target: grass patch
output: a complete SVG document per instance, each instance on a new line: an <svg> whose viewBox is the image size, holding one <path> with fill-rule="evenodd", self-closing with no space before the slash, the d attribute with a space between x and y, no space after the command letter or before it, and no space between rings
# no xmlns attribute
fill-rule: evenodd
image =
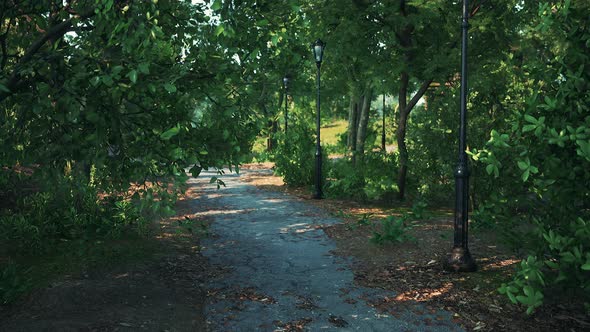
<svg viewBox="0 0 590 332"><path fill-rule="evenodd" d="M320 130L321 140L323 145L337 145L339 141L341 134L347 131L348 126L348 122L345 120L338 120L323 126Z"/></svg>
<svg viewBox="0 0 590 332"><path fill-rule="evenodd" d="M342 133L346 132L348 124L347 120L337 120L331 123L326 124L320 128L321 142L323 147L325 148L329 146L337 146ZM267 152L267 136L259 137L255 140L252 148L251 155L255 161L263 161L268 160L269 156ZM277 144L284 144L281 142L277 142Z"/></svg>

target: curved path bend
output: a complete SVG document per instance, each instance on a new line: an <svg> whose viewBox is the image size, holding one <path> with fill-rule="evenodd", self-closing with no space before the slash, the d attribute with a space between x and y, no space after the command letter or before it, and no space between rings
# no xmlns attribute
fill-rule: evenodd
<svg viewBox="0 0 590 332"><path fill-rule="evenodd" d="M206 284L208 296L205 312L209 329L215 331L321 331L326 330L349 331L460 331L460 327L452 322L450 314L445 312L426 313L419 315L405 306L395 315L378 312L371 304L396 295L388 291L360 287L354 284L350 261L331 254L336 244L322 231L321 226L342 222L303 200L286 194L261 190L240 180L240 175L230 174L219 176L227 185L220 189L208 184L208 178L217 174L204 172L199 178L189 181L202 188L202 197L197 201L201 215L210 217L213 221L210 230L212 235L202 242L204 255L208 258L213 267L225 271ZM424 322L436 322L428 325Z"/></svg>

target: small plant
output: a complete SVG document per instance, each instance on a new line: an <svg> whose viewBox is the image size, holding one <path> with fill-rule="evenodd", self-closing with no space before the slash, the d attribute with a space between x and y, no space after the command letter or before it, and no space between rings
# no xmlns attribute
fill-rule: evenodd
<svg viewBox="0 0 590 332"><path fill-rule="evenodd" d="M414 237L408 234L408 232L411 228L411 226L407 226L406 223L407 219L404 217L399 217L389 216L381 221L381 232L375 231L373 232L373 236L370 241L378 245L382 245L388 242L393 243L402 243L408 241L415 241Z"/></svg>
<svg viewBox="0 0 590 332"><path fill-rule="evenodd" d="M176 232L179 234L183 233L186 234L195 234L201 236L208 236L209 234L208 226L204 222L200 222L194 219L192 219L185 215L184 220L178 220L179 227Z"/></svg>
<svg viewBox="0 0 590 332"><path fill-rule="evenodd" d="M373 213L363 213L360 218L355 221L357 222L353 223L347 224L347 229L352 230L362 226L366 226L371 224L371 220L374 215Z"/></svg>
<svg viewBox="0 0 590 332"><path fill-rule="evenodd" d="M371 219L374 215L373 213L364 213L357 221L357 224L360 226L370 225Z"/></svg>
<svg viewBox="0 0 590 332"><path fill-rule="evenodd" d="M421 199L415 201L411 209L413 219L419 220L422 219L427 219L431 217L430 212L426 209L428 205L428 204L425 200Z"/></svg>
<svg viewBox="0 0 590 332"><path fill-rule="evenodd" d="M18 296L30 289L32 285L30 280L22 277L28 273L28 270L23 273L18 271L16 264L9 261L7 265L3 267L0 273L0 304L6 304L11 302L18 298Z"/></svg>
<svg viewBox="0 0 590 332"><path fill-rule="evenodd" d="M544 296L540 288L545 286L545 277L541 269L543 266L543 262L537 260L536 256L530 256L521 262L520 270L517 273L513 281L507 284L503 283L501 287L497 290L502 294L507 295L512 303L525 305L527 308L526 313L530 315L533 313L536 308L542 305Z"/></svg>
<svg viewBox="0 0 590 332"><path fill-rule="evenodd" d="M503 284L498 290L501 294L505 294L515 304L521 304L527 307L526 314L532 314L536 308L543 304L543 292L547 287L577 288L576 292L587 299L590 298L590 251L587 245L587 240L590 236L590 223L578 217L565 228L560 230L556 229L545 228L541 221L536 221L540 228L540 234L549 250L545 251L543 256L529 255L527 259L523 260L513 280L507 284Z"/></svg>

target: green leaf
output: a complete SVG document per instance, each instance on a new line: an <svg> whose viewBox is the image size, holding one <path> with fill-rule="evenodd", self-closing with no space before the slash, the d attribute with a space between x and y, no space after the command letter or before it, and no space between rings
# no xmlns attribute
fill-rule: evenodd
<svg viewBox="0 0 590 332"><path fill-rule="evenodd" d="M265 26L269 24L269 21L267 19L264 19L257 21L257 25L261 27Z"/></svg>
<svg viewBox="0 0 590 332"><path fill-rule="evenodd" d="M223 32L224 34L225 29L223 25L219 25L216 27L215 34L217 36L218 36L222 34Z"/></svg>
<svg viewBox="0 0 590 332"><path fill-rule="evenodd" d="M216 176L212 176L214 177L211 177L209 184L210 182L210 184L214 183L218 181L218 178Z"/></svg>
<svg viewBox="0 0 590 332"><path fill-rule="evenodd" d="M486 171L488 175L491 175L494 171L494 165L492 164L490 164L486 166Z"/></svg>
<svg viewBox="0 0 590 332"><path fill-rule="evenodd" d="M195 165L190 169L191 176L192 175L194 177L198 177L202 170L202 167Z"/></svg>
<svg viewBox="0 0 590 332"><path fill-rule="evenodd" d="M525 305L529 305L532 303L532 299L529 296L519 295L517 297L516 295L516 300L521 303Z"/></svg>
<svg viewBox="0 0 590 332"><path fill-rule="evenodd" d="M526 162L522 161L518 161L517 163L519 168L524 171L525 170L529 168L529 166Z"/></svg>
<svg viewBox="0 0 590 332"><path fill-rule="evenodd" d="M512 303L514 304L518 303L518 301L516 297L515 297L513 293L509 292L507 292L507 295Z"/></svg>
<svg viewBox="0 0 590 332"><path fill-rule="evenodd" d="M160 138L164 140L168 140L170 139L179 133L180 129L180 128L177 124L177 126L171 128L164 132L160 135Z"/></svg>
<svg viewBox="0 0 590 332"><path fill-rule="evenodd" d="M121 71L123 70L123 66L117 65L112 68L112 74L118 76Z"/></svg>
<svg viewBox="0 0 590 332"><path fill-rule="evenodd" d="M176 92L177 90L177 88L171 83L165 83L164 86L164 88L167 92L172 93Z"/></svg>
<svg viewBox="0 0 590 332"><path fill-rule="evenodd" d="M102 78L101 79L102 83L109 87L113 86L113 82L114 84L112 77L108 75L104 75L100 77Z"/></svg>
<svg viewBox="0 0 590 332"><path fill-rule="evenodd" d="M137 79L137 71L135 70L131 70L127 75L127 76L130 80L132 83L136 83Z"/></svg>
<svg viewBox="0 0 590 332"><path fill-rule="evenodd" d="M271 37L271 40L272 44L276 46L277 44L278 46L279 40L280 37L277 35L275 35Z"/></svg>
<svg viewBox="0 0 590 332"><path fill-rule="evenodd" d="M184 152L182 148L178 147L174 149L170 152L170 157L174 160L178 160L183 158L184 154Z"/></svg>
<svg viewBox="0 0 590 332"><path fill-rule="evenodd" d="M528 297L530 297L534 294L534 290L529 286L525 286L523 289L524 294Z"/></svg>
<svg viewBox="0 0 590 332"><path fill-rule="evenodd" d="M530 115L526 114L524 116L525 120L533 124L537 125L538 123L537 119Z"/></svg>
<svg viewBox="0 0 590 332"><path fill-rule="evenodd" d="M535 125L524 125L522 131L525 132L532 131L536 129L537 126Z"/></svg>
<svg viewBox="0 0 590 332"><path fill-rule="evenodd" d="M523 182L526 182L528 179L530 175L530 173L528 169L522 174L522 178Z"/></svg>
<svg viewBox="0 0 590 332"><path fill-rule="evenodd" d="M113 4L113 0L107 0L105 4L105 11L109 11L112 8Z"/></svg>
<svg viewBox="0 0 590 332"><path fill-rule="evenodd" d="M552 261L548 260L545 261L545 262L547 266L548 266L553 269L557 269L559 268L559 264L556 263ZM590 267L590 264L589 265Z"/></svg>
<svg viewBox="0 0 590 332"><path fill-rule="evenodd" d="M138 68L139 72L145 74L149 74L149 64L147 63L140 63L138 66Z"/></svg>
<svg viewBox="0 0 590 332"><path fill-rule="evenodd" d="M583 265L581 267L582 270L590 271L590 263L587 263Z"/></svg>
<svg viewBox="0 0 590 332"><path fill-rule="evenodd" d="M222 4L221 0L215 0L211 6L211 10L216 11L221 9L222 8Z"/></svg>

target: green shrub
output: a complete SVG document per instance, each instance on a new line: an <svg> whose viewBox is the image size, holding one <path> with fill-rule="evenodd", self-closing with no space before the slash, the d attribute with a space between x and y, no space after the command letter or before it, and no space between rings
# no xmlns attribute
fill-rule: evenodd
<svg viewBox="0 0 590 332"><path fill-rule="evenodd" d="M278 135L283 138L273 153L273 159L275 163L275 173L282 176L285 183L294 186L305 186L313 183L315 168L315 148L313 132L310 128L304 125L295 124L289 127L289 131L287 137L283 135ZM324 154L324 165L327 161L327 156Z"/></svg>
<svg viewBox="0 0 590 332"><path fill-rule="evenodd" d="M355 223L350 223L345 226L349 230L353 230L359 227L363 227L366 226L371 225L371 218L372 218L374 214L372 213L363 213L360 218L357 219ZM342 212L340 210L340 216L343 216Z"/></svg>
<svg viewBox="0 0 590 332"><path fill-rule="evenodd" d="M415 200L411 208L412 218L412 219L417 220L421 220L428 219L431 217L431 213L427 210L428 205L427 201L421 198Z"/></svg>
<svg viewBox="0 0 590 332"><path fill-rule="evenodd" d="M397 186L395 182L395 174L397 167L397 154L386 154L380 151L378 152L367 152L361 161L357 161L356 167L348 158L340 158L335 160L331 160L327 174L328 181L326 191L329 196L339 198L350 198L362 200L387 200L392 199L397 191Z"/></svg>
<svg viewBox="0 0 590 332"><path fill-rule="evenodd" d="M12 254L36 254L51 251L64 242L105 237L110 238L117 238L125 231L132 231L145 234L148 219L146 217L155 213L171 213L170 205L174 202L173 195L162 189L158 193L158 200L153 199L152 189L141 200L138 194L136 199L129 200L122 196L108 196L99 200L99 194L93 186L85 184L84 180L77 180L66 177L54 179L51 185L52 191L42 191L15 198L17 203L10 209L5 209L0 212L0 240L4 244L3 248Z"/></svg>
<svg viewBox="0 0 590 332"><path fill-rule="evenodd" d="M566 290L574 285L578 286L577 295L590 302L590 247L588 243L590 236L590 223L578 218L567 227L560 231L547 228L543 223L539 223L540 234L548 250L542 255L529 255L521 264L513 280L499 288L499 292L508 296L511 301L516 304L521 304L527 307L527 314L530 314L543 303L544 289L549 287L558 288L562 291Z"/></svg>
<svg viewBox="0 0 590 332"><path fill-rule="evenodd" d="M412 227L407 225L408 216L405 215L401 217L389 216L381 221L381 232L374 231L371 239L369 240L373 243L378 245L382 245L386 243L402 243L408 241L415 241L415 238L407 233Z"/></svg>
<svg viewBox="0 0 590 332"><path fill-rule="evenodd" d="M329 161L327 176L326 193L329 197L338 198L342 198L365 199L366 197L364 190L364 178L361 170L353 166L349 159L343 158L332 160Z"/></svg>

